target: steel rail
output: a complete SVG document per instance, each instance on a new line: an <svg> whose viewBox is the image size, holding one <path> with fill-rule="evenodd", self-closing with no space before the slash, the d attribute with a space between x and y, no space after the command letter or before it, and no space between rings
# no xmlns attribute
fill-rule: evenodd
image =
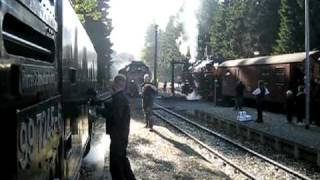
<svg viewBox="0 0 320 180"><path fill-rule="evenodd" d="M212 153L216 156L218 157L231 166L241 172L246 176L251 179L255 180L259 179L258 178L246 171L242 168L231 161L218 152L214 150L204 143L195 137L188 133L183 130L177 126L172 123L164 117L158 113L157 112L153 112L153 114L164 121L178 130L185 135L199 144ZM205 158L207 160L211 162L213 162L212 161ZM203 157L205 156L200 155Z"/></svg>
<svg viewBox="0 0 320 180"><path fill-rule="evenodd" d="M213 131L201 125L190 120L183 116L164 107L158 104L156 104L157 107L155 108L161 109L168 113L173 115L197 127L206 131L211 134L228 142L239 148L244 150L258 157L275 166L301 179L306 180L312 180L312 179L287 167L269 158L250 149L226 137L219 133Z"/></svg>

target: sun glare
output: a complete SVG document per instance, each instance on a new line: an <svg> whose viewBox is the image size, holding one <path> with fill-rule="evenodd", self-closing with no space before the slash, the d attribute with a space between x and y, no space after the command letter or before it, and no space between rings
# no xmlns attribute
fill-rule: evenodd
<svg viewBox="0 0 320 180"><path fill-rule="evenodd" d="M189 37L188 42L182 45L182 50L185 51L189 45L190 47L192 55L195 48L196 40L195 42L196 34L196 12L198 5L198 0L187 1L181 0L137 0L133 1L127 0L111 0L110 16L112 19L113 26L114 28L111 35L111 39L114 44L113 48L117 53L124 52L134 54L135 58L139 59L144 45L144 38L148 25L154 22L158 24L161 29L164 29L168 21L170 15L176 14L181 6L185 3L185 11L182 16L186 27L187 36Z"/></svg>

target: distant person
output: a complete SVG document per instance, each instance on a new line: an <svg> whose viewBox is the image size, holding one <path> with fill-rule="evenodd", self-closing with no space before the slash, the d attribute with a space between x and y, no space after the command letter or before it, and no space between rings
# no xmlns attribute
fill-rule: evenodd
<svg viewBox="0 0 320 180"><path fill-rule="evenodd" d="M235 110L242 110L243 100L243 94L245 89L245 85L241 82L243 81L239 81L235 89L236 93L235 100Z"/></svg>
<svg viewBox="0 0 320 180"><path fill-rule="evenodd" d="M117 75L114 79L112 86L113 92L111 102L105 104L105 112L104 112L106 119L106 130L107 134L110 134L111 143L110 144L110 169L111 175L113 180L135 180L135 177L131 169L130 163L126 151L128 143L128 139L130 126L130 110L129 101L124 91L126 84L126 77L123 75Z"/></svg>
<svg viewBox="0 0 320 180"><path fill-rule="evenodd" d="M292 117L294 109L294 103L295 99L293 91L289 89L289 90L286 91L286 108L287 118L287 122L290 123L292 122Z"/></svg>
<svg viewBox="0 0 320 180"><path fill-rule="evenodd" d="M305 116L305 97L304 88L301 84L299 87L298 85L298 92L296 96L296 106L297 122L298 124L302 124L303 122L303 120Z"/></svg>
<svg viewBox="0 0 320 180"><path fill-rule="evenodd" d="M149 128L150 128L150 131L153 131L153 121L151 117L154 100L155 97L157 92L157 88L150 82L151 80L149 75L147 74L145 75L144 76L144 83L142 89L142 104L145 118L146 126L144 127Z"/></svg>
<svg viewBox="0 0 320 180"><path fill-rule="evenodd" d="M264 97L269 94L270 94L268 90L265 86L264 82L261 80L259 80L258 83L258 88L254 90L252 94L256 97L256 102L257 114L257 118L256 122L261 123L263 122L263 117L264 101Z"/></svg>
<svg viewBox="0 0 320 180"><path fill-rule="evenodd" d="M167 81L165 81L163 87L163 92L166 93L167 91Z"/></svg>

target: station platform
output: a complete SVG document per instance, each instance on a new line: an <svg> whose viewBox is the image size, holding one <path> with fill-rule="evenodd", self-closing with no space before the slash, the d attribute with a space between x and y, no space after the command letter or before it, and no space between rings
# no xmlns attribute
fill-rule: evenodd
<svg viewBox="0 0 320 180"><path fill-rule="evenodd" d="M199 101L201 100L192 101L184 100L180 98L161 98L156 101L163 105L176 111L180 111L187 115L198 118L205 121L210 126L214 126L226 129L229 132L238 134L243 137L271 146L276 150L293 156L298 159L303 159L316 164L320 167L320 127L311 125L310 129L306 129L304 125L297 125L295 117L292 124L287 123L285 114L279 114L265 111L263 114L264 123L258 123L253 120L242 122L237 120L237 115L238 111L235 111L233 107L226 107L216 106L211 102ZM256 109L245 107L242 109L252 116L252 119L256 119L257 116Z"/></svg>

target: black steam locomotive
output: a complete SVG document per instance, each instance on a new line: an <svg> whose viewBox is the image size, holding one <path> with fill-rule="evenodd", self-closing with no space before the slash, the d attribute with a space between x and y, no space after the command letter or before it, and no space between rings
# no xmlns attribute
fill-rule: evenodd
<svg viewBox="0 0 320 180"><path fill-rule="evenodd" d="M119 70L119 74L122 74L126 76L127 78L127 92L130 96L134 97L138 96L141 92L141 88L144 81L144 75L148 73L151 78L151 73L148 66L146 66L143 62L139 61L134 61L132 62L123 68Z"/></svg>
<svg viewBox="0 0 320 180"><path fill-rule="evenodd" d="M86 32L77 17L68 0L0 0L0 7L0 35L0 109L2 125L3 148L7 150L5 156L10 160L5 162L6 166L5 174L1 175L3 179L74 179L78 177L82 158L88 150L90 142L90 135L92 122L88 117L88 102L89 96L87 92L95 88L97 80L97 56L94 48Z"/></svg>

